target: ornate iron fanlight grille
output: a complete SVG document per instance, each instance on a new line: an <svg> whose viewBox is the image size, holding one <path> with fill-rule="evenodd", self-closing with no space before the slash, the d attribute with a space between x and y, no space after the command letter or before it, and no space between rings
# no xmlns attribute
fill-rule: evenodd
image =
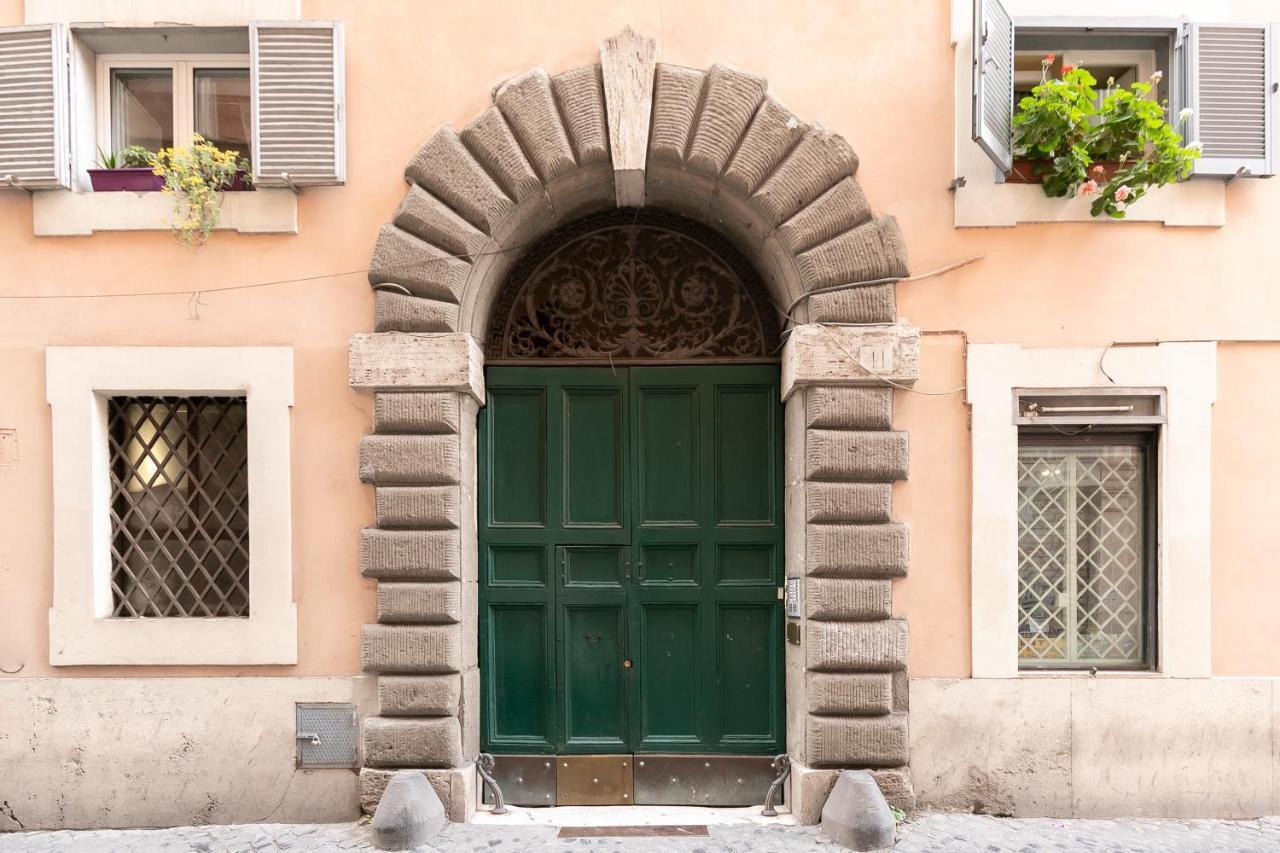
<svg viewBox="0 0 1280 853"><path fill-rule="evenodd" d="M516 264L493 312L487 349L488 361L535 360L583 360L634 363L697 361L760 361L776 359L779 345L777 314L753 269L727 241L708 229L677 216L657 211L624 209L584 218L550 235Z"/></svg>

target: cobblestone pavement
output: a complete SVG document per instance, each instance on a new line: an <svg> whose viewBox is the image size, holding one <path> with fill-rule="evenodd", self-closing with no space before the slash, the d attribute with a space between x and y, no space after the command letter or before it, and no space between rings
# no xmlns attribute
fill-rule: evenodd
<svg viewBox="0 0 1280 853"><path fill-rule="evenodd" d="M1249 853L1280 850L1280 818L1244 821L1002 819L982 816L933 814L919 816L901 827L896 853L1055 853L1059 851L1090 851L1094 853ZM369 827L355 824L297 825L265 824L261 825L192 827L162 830L61 831L0 834L0 853L27 851L34 853L239 853L278 851L372 850ZM450 825L431 847L417 848L424 853L525 853L598 849L634 853L833 853L842 849L823 838L817 829L789 826L711 825L709 838L595 838L557 839L555 827Z"/></svg>

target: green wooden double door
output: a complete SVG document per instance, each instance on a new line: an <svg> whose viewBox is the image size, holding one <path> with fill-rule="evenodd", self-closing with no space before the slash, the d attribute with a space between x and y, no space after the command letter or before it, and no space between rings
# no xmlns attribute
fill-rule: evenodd
<svg viewBox="0 0 1280 853"><path fill-rule="evenodd" d="M669 753L773 754L783 750L782 581L782 417L776 365L690 367L492 367L487 372L487 403L480 416L480 649L483 748L495 754Z"/></svg>

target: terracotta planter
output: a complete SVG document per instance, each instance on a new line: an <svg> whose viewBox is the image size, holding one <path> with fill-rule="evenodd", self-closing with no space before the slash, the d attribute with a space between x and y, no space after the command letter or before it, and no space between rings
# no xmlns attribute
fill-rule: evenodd
<svg viewBox="0 0 1280 853"><path fill-rule="evenodd" d="M150 167L130 167L113 169L88 169L92 188L96 192L130 191L139 192L150 192L162 190L164 183L164 178L154 174Z"/></svg>
<svg viewBox="0 0 1280 853"><path fill-rule="evenodd" d="M1013 184L1042 184L1042 176L1036 172L1036 166L1046 164L1046 161L1014 159L1011 170L1005 177L1005 182ZM1102 184L1110 180L1121 168L1121 163L1114 161L1092 163L1088 171L1089 177ZM1097 169L1101 169L1101 175L1096 174Z"/></svg>

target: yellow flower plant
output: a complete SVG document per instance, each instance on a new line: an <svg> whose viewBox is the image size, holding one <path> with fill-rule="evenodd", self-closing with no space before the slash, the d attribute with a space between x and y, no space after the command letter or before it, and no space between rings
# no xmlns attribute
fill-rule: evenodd
<svg viewBox="0 0 1280 853"><path fill-rule="evenodd" d="M222 150L196 133L191 145L162 149L155 156L154 174L165 178L163 192L174 196L174 233L179 240L189 247L198 247L206 242L219 221L222 191L231 187L238 172L243 172L246 186L252 181L247 160L234 150Z"/></svg>

